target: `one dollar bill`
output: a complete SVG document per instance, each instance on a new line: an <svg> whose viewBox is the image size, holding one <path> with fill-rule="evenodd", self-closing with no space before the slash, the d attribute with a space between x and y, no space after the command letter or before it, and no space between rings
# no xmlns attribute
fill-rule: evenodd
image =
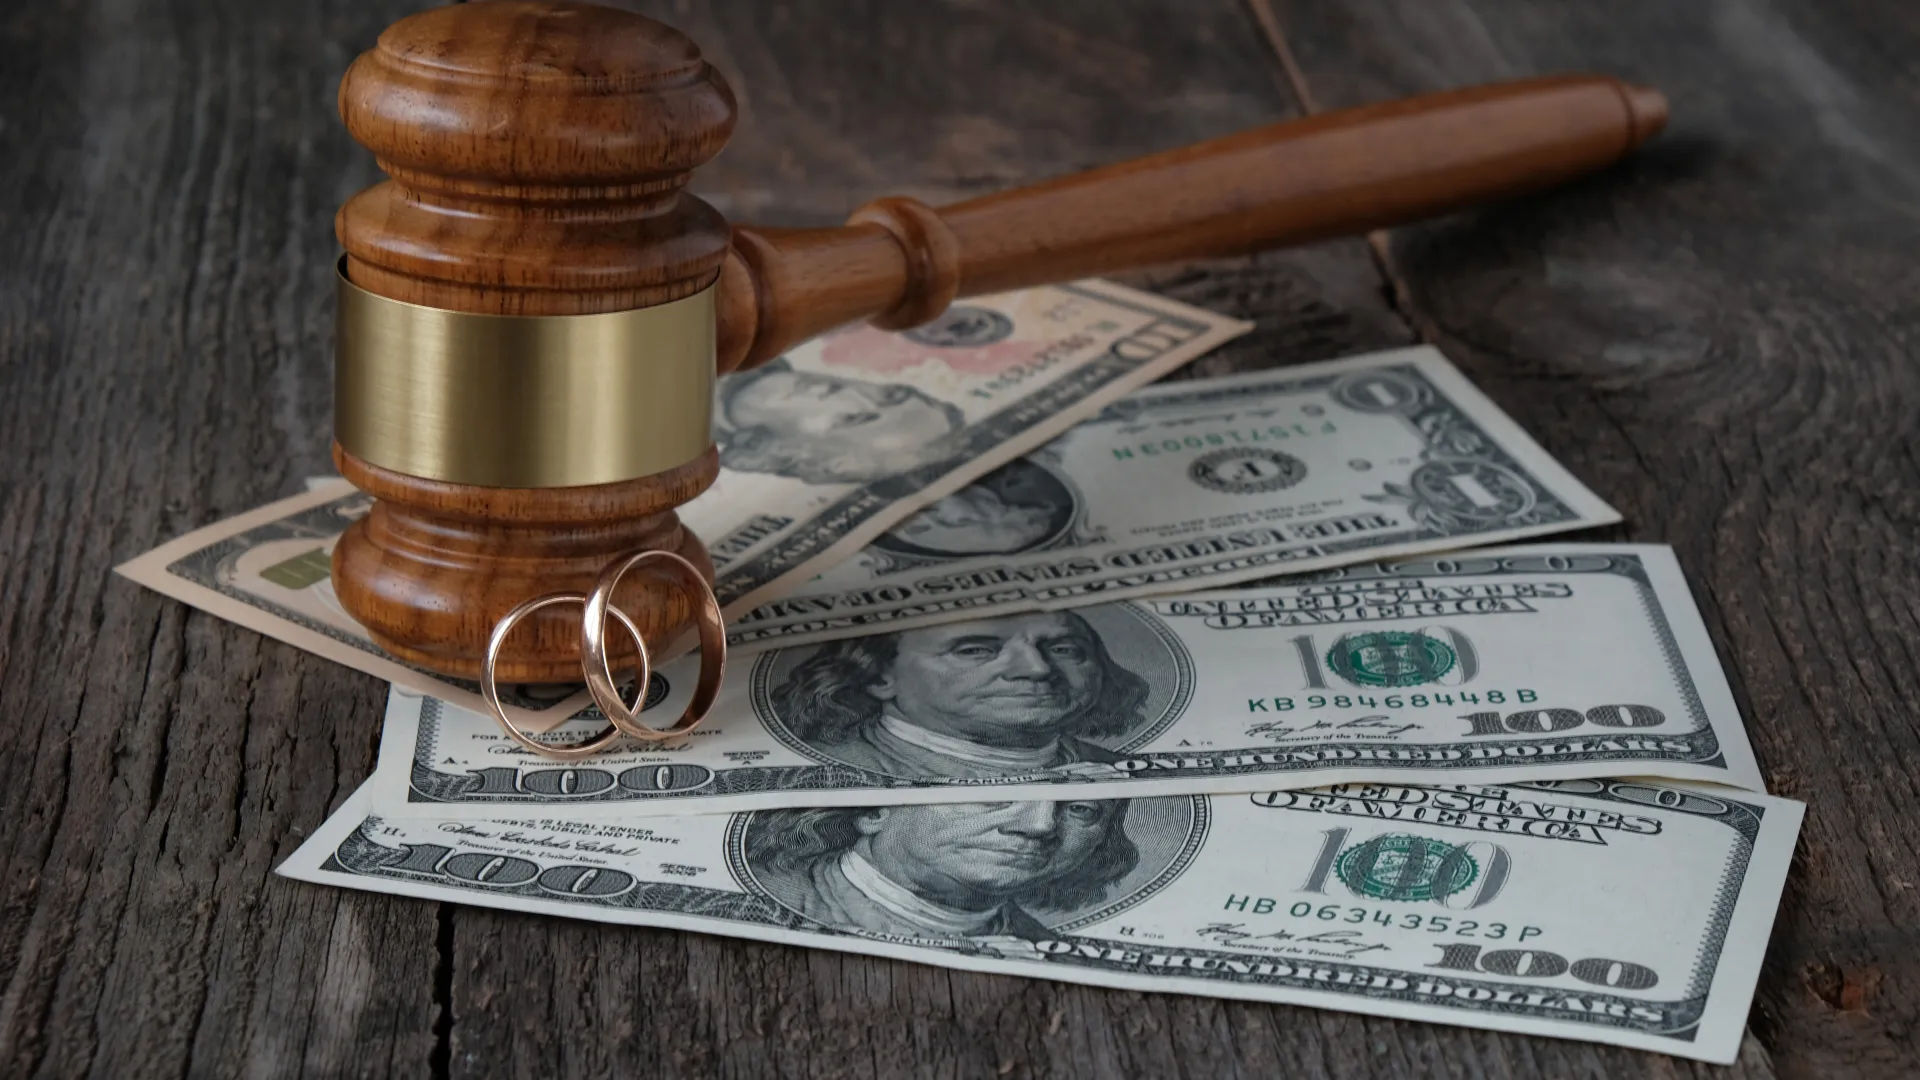
<svg viewBox="0 0 1920 1080"><path fill-rule="evenodd" d="M1646 774L1765 790L1735 703L1671 549L1659 545L1563 544L1494 549L1328 571L1282 585L1105 604L1072 611L1022 613L771 651L734 666L705 725L677 743L626 747L560 766L510 743L489 716L401 692L391 697L379 765L369 789L372 813L473 817L526 812L580 818L1002 798L1043 800L1249 791L1342 782L1485 783ZM663 726L681 711L694 682L690 657L656 672L649 714ZM558 727L547 737L572 740L605 723L591 712Z"/></svg>
<svg viewBox="0 0 1920 1080"><path fill-rule="evenodd" d="M1733 1061L1802 815L1800 804L1761 795L1639 781L1591 780L1551 784L1420 788L1374 784L1250 795L779 810L616 823L568 822L538 815L475 821L382 818L354 797L278 870L298 880L490 907L733 936L1117 988L1269 1001L1622 1045L1721 1063Z"/></svg>
<svg viewBox="0 0 1920 1080"><path fill-rule="evenodd" d="M1092 281L969 299L933 323L899 335L857 326L805 344L770 365L720 380L714 421L723 467L713 487L681 510L682 520L709 545L717 570L716 591L731 617L808 579L861 547L915 509L1038 447L1116 399L1249 329L1251 325L1110 283ZM342 608L328 580L332 546L350 523L365 513L370 501L341 483L196 530L118 568L122 574L152 589L311 652L472 709L485 708L473 685L419 669L384 653ZM587 701L583 690L530 686L507 689L506 703L528 727L558 722Z"/></svg>
<svg viewBox="0 0 1920 1080"><path fill-rule="evenodd" d="M1035 452L918 511L856 555L744 616L729 633L735 646L787 645L997 613L1070 607L1099 601L1203 588L1363 561L1495 543L1616 522L1620 516L1560 466L1430 346L1230 377L1169 383L1137 391Z"/></svg>

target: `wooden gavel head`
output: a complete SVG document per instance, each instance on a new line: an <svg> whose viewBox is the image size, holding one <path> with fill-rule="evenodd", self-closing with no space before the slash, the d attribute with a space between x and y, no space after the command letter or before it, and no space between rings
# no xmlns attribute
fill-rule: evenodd
<svg viewBox="0 0 1920 1080"><path fill-rule="evenodd" d="M495 316L582 316L662 307L712 287L729 249L729 226L716 210L683 190L693 168L715 156L732 131L737 110L728 85L683 34L639 15L593 5L504 1L430 9L392 25L347 71L338 96L346 126L392 179L353 196L336 218L345 278L360 291L427 309ZM709 440L688 458L646 475L615 478L555 475L516 485L512 476L470 476L454 461L437 477L405 472L406 457L341 417L334 457L344 476L378 500L335 548L334 579L342 603L391 653L440 671L472 677L493 622L522 599L557 590L585 591L611 556L643 546L675 551L712 575L704 548L672 511L710 485L719 465ZM499 671L505 682L578 681L578 612L549 608L526 621ZM441 419L474 427L471 438L507 447L523 436L523 398L547 390L524 380L480 385L456 369L465 410ZM640 570L617 599L654 643L687 624L691 600L668 574ZM618 433L578 431L584 442Z"/></svg>
<svg viewBox="0 0 1920 1080"><path fill-rule="evenodd" d="M1275 125L936 210L910 198L879 198L836 229L735 229L685 187L691 171L720 152L736 119L732 91L685 35L634 13L560 0L486 0L419 13L394 24L346 72L338 100L348 128L391 178L351 198L336 220L343 248L334 455L342 474L376 500L333 552L334 587L344 605L390 653L447 674L475 676L494 623L517 604L544 593L588 591L608 560L636 548L677 552L711 579L712 563L673 511L711 485L719 469L709 430L713 379L854 319L900 329L936 318L953 299L1183 258L1226 255L1376 228L1559 182L1610 164L1661 128L1666 106L1659 93L1598 76L1542 79L1459 90ZM534 613L511 638L496 674L504 682L578 681L580 615L559 606ZM613 599L656 647L692 625L693 597L667 570L630 575Z"/></svg>

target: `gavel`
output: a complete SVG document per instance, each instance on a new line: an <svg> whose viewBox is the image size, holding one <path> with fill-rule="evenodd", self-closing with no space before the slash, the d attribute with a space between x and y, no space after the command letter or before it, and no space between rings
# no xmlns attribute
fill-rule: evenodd
<svg viewBox="0 0 1920 1080"><path fill-rule="evenodd" d="M677 553L710 581L713 564L674 511L713 483L719 467L710 427L715 376L755 366L812 337L855 320L900 330L935 320L954 300L1178 260L1225 256L1372 230L1548 187L1613 164L1664 126L1667 106L1659 92L1597 75L1532 79L1444 92L1288 121L940 208L904 196L875 199L834 229L737 227L685 188L693 170L722 151L737 118L730 86L678 30L627 11L561 0L485 0L418 13L392 25L349 67L338 93L343 120L390 178L350 198L336 218L342 248L334 462L374 502L335 546L331 570L339 601L389 653L440 673L473 678L500 617L541 593L588 590L611 559L643 549ZM537 610L500 650L497 677L523 683L579 681L581 632L577 613ZM651 644L680 639L697 614L689 584L670 570L645 566L622 580L613 602Z"/></svg>

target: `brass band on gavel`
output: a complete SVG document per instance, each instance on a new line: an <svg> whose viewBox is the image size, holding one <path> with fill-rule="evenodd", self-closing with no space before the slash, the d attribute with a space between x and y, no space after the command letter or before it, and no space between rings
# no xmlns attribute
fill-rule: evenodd
<svg viewBox="0 0 1920 1080"><path fill-rule="evenodd" d="M512 488L572 487L635 479L672 469L701 456L709 446L715 363L714 287L659 306L590 315L514 316L451 311L393 300L362 289L339 275L334 433L341 446L364 461L400 473L458 484Z"/></svg>

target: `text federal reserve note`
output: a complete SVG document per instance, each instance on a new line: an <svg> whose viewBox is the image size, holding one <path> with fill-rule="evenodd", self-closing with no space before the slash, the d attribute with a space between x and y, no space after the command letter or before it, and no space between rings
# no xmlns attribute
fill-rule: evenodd
<svg viewBox="0 0 1920 1080"><path fill-rule="evenodd" d="M1496 783L1617 775L1654 775L1765 790L1729 688L1670 548L1638 545L1566 544L1493 549L1322 572L1287 585L1154 598L1059 612L1028 612L771 651L735 665L704 727L676 743L633 746L557 766L506 740L490 717L403 693L392 696L369 812L453 817L527 813L587 818L808 806L877 805L987 798L1058 799L1248 791L1339 782ZM695 681L685 660L656 670L652 716L676 717ZM594 713L557 727L548 737L576 738L604 724Z"/></svg>
<svg viewBox="0 0 1920 1080"><path fill-rule="evenodd" d="M792 644L994 613L1068 607L1104 600L1195 589L1376 559L1500 542L1610 523L1620 516L1563 469L1430 346L1236 376L1165 384L1137 391L1043 447L915 513L854 556L745 615L729 632L735 645Z"/></svg>
<svg viewBox="0 0 1920 1080"><path fill-rule="evenodd" d="M1031 450L1128 392L1249 329L1248 324L1106 282L1085 282L970 299L933 323L899 335L854 327L803 345L762 369L721 379L715 429L723 466L714 487L680 510L682 518L710 547L718 572L715 591L735 615L845 557L914 509ZM349 523L366 512L368 499L342 484L279 502L184 536L119 568L123 574L155 590L309 651L469 708L485 708L473 687L405 665L376 647L338 603L328 578L332 546ZM584 694L527 686L507 693L508 704L534 727L570 714L587 700Z"/></svg>
<svg viewBox="0 0 1920 1080"><path fill-rule="evenodd" d="M1269 1001L1630 1046L1726 1064L1734 1059L1803 811L1798 803L1743 792L1614 779L1547 784L1421 788L1370 784L1251 795L778 810L604 823L557 821L532 810L508 820L383 819L354 797L278 870L304 881L498 908L718 934L1117 988Z"/></svg>

